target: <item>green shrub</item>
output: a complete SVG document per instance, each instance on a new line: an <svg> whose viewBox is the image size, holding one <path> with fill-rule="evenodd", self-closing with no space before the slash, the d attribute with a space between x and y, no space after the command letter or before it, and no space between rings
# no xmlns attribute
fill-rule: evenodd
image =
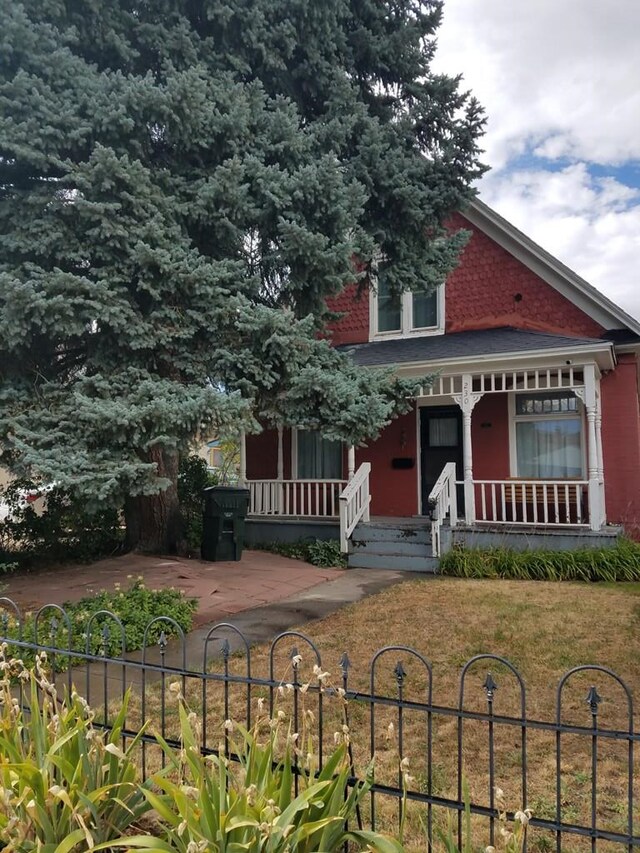
<svg viewBox="0 0 640 853"><path fill-rule="evenodd" d="M89 562L118 552L123 547L124 535L119 509L107 506L88 507L85 499L76 496L57 486L46 493L46 510L39 515L30 503L25 504L21 497L25 490L37 489L37 484L24 479L16 479L0 491L0 498L11 506L11 514L5 521L0 523L0 564L15 563L26 567L44 562Z"/></svg>
<svg viewBox="0 0 640 853"><path fill-rule="evenodd" d="M137 769L136 759L142 732L123 746L121 736L125 722L129 697L125 696L112 728L106 733L92 726L93 716L85 701L76 694L60 699L45 673L43 661L38 659L35 672L26 670L18 661L8 661L3 650L0 654L3 676L0 685L0 835L8 850L30 853L34 851L75 851L91 849L95 844L108 842L128 831L149 808ZM26 682L24 707L17 703L12 695L10 675Z"/></svg>
<svg viewBox="0 0 640 853"><path fill-rule="evenodd" d="M335 540L300 540L291 543L283 542L271 542L254 545L256 549L263 550L293 559L299 559L310 563L315 566L324 568L339 567L346 568L347 563L345 555L341 553L339 541Z"/></svg>
<svg viewBox="0 0 640 853"><path fill-rule="evenodd" d="M119 585L112 591L101 590L94 595L63 605L71 624L71 650L84 652L86 641L86 626L91 616L101 610L109 610L123 622L127 652L142 648L145 629L150 621L159 616L166 616L174 619L185 633L191 628L194 613L197 607L197 599L186 598L180 590L170 589L149 590L139 578L127 589L119 589ZM107 655L120 656L122 649L120 632L112 619L99 617L93 620L89 642L90 652L96 654L106 651ZM148 633L147 646L157 642L162 630L169 639L175 632L171 624L163 620L154 624ZM53 609L50 616L55 616L58 623L57 646L67 648L68 636L66 624ZM28 614L23 623L23 640L33 642L35 633L34 617ZM49 619L42 618L38 628L38 641L47 643L49 637ZM7 626L7 640L17 638L18 630L15 620L9 618ZM69 665L69 660L59 654L56 658L56 668L63 669ZM33 663L33 653L26 649L21 654L25 661ZM103 637L101 629L106 626L109 634Z"/></svg>
<svg viewBox="0 0 640 853"><path fill-rule="evenodd" d="M202 527L203 493L204 489L218 484L217 477L209 471L205 460L196 455L186 455L181 457L177 488L181 514L184 526L184 536L189 553L199 555L202 538Z"/></svg>
<svg viewBox="0 0 640 853"><path fill-rule="evenodd" d="M571 551L559 551L537 550L519 552L504 548L491 548L487 549L455 547L440 559L440 572L444 575L471 578L498 578L528 580L573 581L595 582L600 581L640 581L640 544L627 540L622 540L612 548L594 549L583 548Z"/></svg>

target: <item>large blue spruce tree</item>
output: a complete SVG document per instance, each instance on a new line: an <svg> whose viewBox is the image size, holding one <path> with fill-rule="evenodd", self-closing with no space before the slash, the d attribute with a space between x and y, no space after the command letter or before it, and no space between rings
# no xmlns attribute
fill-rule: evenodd
<svg viewBox="0 0 640 853"><path fill-rule="evenodd" d="M454 265L465 235L447 235L441 223L472 196L471 184L482 172L477 144L484 118L476 102L452 79L429 71L442 4L431 0L91 0L20 0L0 4L0 460L17 473L36 473L85 495L88 502L125 502L130 546L148 550L172 550L180 537L176 482L179 453L200 430L225 429L267 420L318 426L329 436L355 442L376 434L404 406L408 387L386 373L359 370L321 338L329 316L326 302L357 275L365 279L375 259L392 287L401 290L438 284Z"/></svg>

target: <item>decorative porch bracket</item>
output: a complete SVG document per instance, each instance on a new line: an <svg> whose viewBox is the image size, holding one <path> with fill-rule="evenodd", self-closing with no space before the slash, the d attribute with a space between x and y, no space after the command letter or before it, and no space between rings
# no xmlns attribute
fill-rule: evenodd
<svg viewBox="0 0 640 853"><path fill-rule="evenodd" d="M461 408L463 417L463 458L464 478L465 522L469 525L474 523L476 518L475 505L475 489L473 481L473 461L471 423L473 409L480 399L484 396L484 392L473 392L473 379L471 374L462 374L461 394L452 395L455 403Z"/></svg>

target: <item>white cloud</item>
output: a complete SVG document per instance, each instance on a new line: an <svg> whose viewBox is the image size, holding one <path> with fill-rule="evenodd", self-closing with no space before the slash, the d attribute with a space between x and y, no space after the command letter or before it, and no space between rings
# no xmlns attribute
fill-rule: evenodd
<svg viewBox="0 0 640 853"><path fill-rule="evenodd" d="M512 172L493 173L483 181L481 198L517 227L599 289L633 316L640 316L640 192L609 178L593 178L584 164L577 164L555 172L524 170Z"/></svg>
<svg viewBox="0 0 640 853"><path fill-rule="evenodd" d="M637 47L640 26L639 0L609 0L605 5L595 0L535 0L529 3L512 0L446 0L434 70L464 74L464 82L486 108L488 118L484 160L493 168L479 185L481 198L629 312L640 318L640 192L624 182L624 170L606 176L607 169L640 163L640 52Z"/></svg>

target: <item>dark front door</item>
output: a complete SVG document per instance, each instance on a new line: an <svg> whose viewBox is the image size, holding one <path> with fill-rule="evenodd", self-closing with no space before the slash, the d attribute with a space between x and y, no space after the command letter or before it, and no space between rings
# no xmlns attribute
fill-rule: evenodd
<svg viewBox="0 0 640 853"><path fill-rule="evenodd" d="M458 406L450 407L421 407L420 412L421 463L421 494L422 514L427 515L429 512L428 497L443 469L446 463L453 461L456 465L456 476L458 480L463 480L462 419L462 413ZM463 507L463 487L458 487L457 493L459 514Z"/></svg>

